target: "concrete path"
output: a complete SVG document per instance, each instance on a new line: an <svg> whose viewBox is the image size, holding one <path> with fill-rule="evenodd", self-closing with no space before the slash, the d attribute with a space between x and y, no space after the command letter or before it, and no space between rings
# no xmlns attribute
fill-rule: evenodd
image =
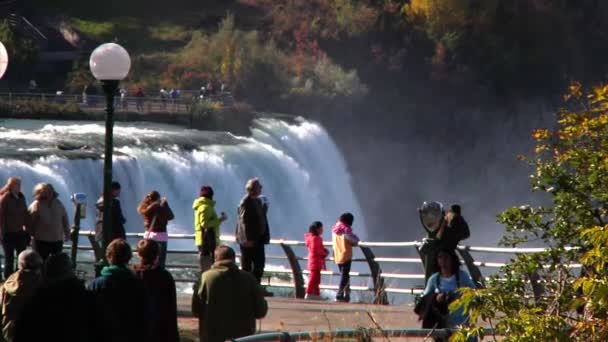
<svg viewBox="0 0 608 342"><path fill-rule="evenodd" d="M258 328L263 332L287 331L291 332L367 328L419 328L421 324L417 323L417 317L413 312L413 307L408 305L381 305L342 303L323 301L316 301L276 297L278 298L267 298L269 306L268 316L258 322ZM185 341L197 341L198 323L197 319L193 318L190 313L190 297L183 297L178 299L180 316L179 323ZM400 340L417 341L422 339L400 339Z"/></svg>

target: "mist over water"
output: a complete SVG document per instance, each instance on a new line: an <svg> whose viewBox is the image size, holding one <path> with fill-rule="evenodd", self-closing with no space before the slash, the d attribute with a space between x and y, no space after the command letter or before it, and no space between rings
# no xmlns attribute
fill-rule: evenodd
<svg viewBox="0 0 608 342"><path fill-rule="evenodd" d="M531 155L534 142L530 135L533 129L554 125L555 113L551 106L543 102L523 101L502 106L497 104L450 108L444 104L402 104L402 112L370 116L365 122L362 118L351 123L326 124L345 154L353 177L353 184L366 216L368 234L373 234L375 241L409 241L423 238L425 234L418 218L417 209L424 201L440 201L447 207L455 202L461 204L464 216L471 226L471 237L465 244L495 246L504 232L504 227L496 222L496 215L511 206L540 203L545 199L542 194L530 192L529 177L532 170L526 163L516 159L518 154ZM416 257L414 249L403 252Z"/></svg>
<svg viewBox="0 0 608 342"><path fill-rule="evenodd" d="M122 184L121 204L127 220L127 229L132 232L143 232L143 223L135 208L148 191L157 190L166 197L176 216L169 226L170 232L191 233L193 224L192 203L203 183L214 187L217 212L225 211L230 219L222 225L222 234L233 234L235 225L236 208L243 194L246 180L253 177L260 177L264 193L270 201L269 217L272 237L302 240L309 224L315 220L321 220L329 227L343 211L353 212L361 228L365 227L362 213L350 184L350 177L343 157L323 127L316 123L300 119L290 122L269 118L255 121L251 137L234 136L229 133L188 130L173 126L145 123L118 123L115 130L114 178ZM102 167L104 124L59 121L5 120L0 122L0 179L4 182L9 176L20 176L23 182L23 191L29 203L32 199L32 187L39 182L48 182L54 185L72 218L74 209L68 198L73 192L84 192L88 195L87 218L81 223L84 229L94 227L94 204L100 196L103 183Z"/></svg>

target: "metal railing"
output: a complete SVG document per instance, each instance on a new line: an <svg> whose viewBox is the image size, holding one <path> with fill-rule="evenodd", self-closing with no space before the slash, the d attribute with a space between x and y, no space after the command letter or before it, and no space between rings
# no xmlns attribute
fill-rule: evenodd
<svg viewBox="0 0 608 342"><path fill-rule="evenodd" d="M419 241L410 241L406 242L361 242L359 246L364 258L354 258L352 262L360 262L368 264L369 272L350 271L351 277L371 280L371 285L351 285L351 291L367 291L373 293L373 304L388 304L387 294L415 295L423 293L423 288L419 286L405 287L387 287L384 280L424 280L424 273L404 273L396 272L390 273L382 271L381 264L422 264L422 260L418 258L386 257L376 257L374 252L386 247L418 248L423 244ZM297 240L271 239L270 245L279 246L285 255L268 255L267 259L279 261L287 261L289 267L266 269L264 286L293 289L295 298L305 298L305 287L304 276L310 273L303 269L299 262L307 262L305 243ZM458 251L474 281L482 287L485 283L485 279L480 269L497 269L505 263L480 261L474 260L469 251L487 254L504 253L515 254L520 253L536 253L546 250L542 248L507 248L466 246L460 245ZM196 282L198 275L198 250L169 249L166 268L171 271L182 270L190 270L191 277L175 276L176 282ZM79 236L88 238L90 246L66 245L65 248L75 248L79 251L91 253L94 257L84 261L77 261L78 265L91 266L102 257L101 249L94 237L95 231L80 230ZM531 274L530 278L535 296L540 296L542 292L542 287L537 275ZM191 262L171 263L170 255L191 255ZM169 234L169 238L173 240L194 240L194 234ZM224 244L235 244L235 236L228 235L222 235L220 239ZM325 282L321 282L320 289L337 289L338 285ZM320 272L324 280L329 276L338 276L338 272L328 270ZM143 239L143 233L127 233L127 239ZM299 248L302 252L299 256L293 249ZM331 246L331 242L325 241L324 245ZM573 269L581 266L577 264L572 264Z"/></svg>
<svg viewBox="0 0 608 342"><path fill-rule="evenodd" d="M223 93L208 95L202 98L191 92L184 94L177 98L166 98L146 96L142 97L116 95L114 104L116 112L175 113L188 113L193 106L209 104L210 105L215 102L219 102L224 106L228 106L234 103L234 99L232 93L227 91ZM106 104L104 94L68 94L60 92L56 93L20 92L0 92L0 100L11 106L23 102L39 101L58 105L71 104L78 105L82 111L103 111Z"/></svg>

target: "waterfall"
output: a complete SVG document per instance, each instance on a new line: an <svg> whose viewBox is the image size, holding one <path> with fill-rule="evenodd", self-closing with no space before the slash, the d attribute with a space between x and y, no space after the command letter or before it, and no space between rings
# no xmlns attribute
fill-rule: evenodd
<svg viewBox="0 0 608 342"><path fill-rule="evenodd" d="M235 226L236 207L244 193L245 182L250 178L259 177L263 186L263 193L270 201L269 219L272 237L302 240L309 224L315 220L320 220L329 228L342 212L349 211L355 215L355 230L365 237L363 216L350 184L350 178L344 159L329 135L321 125L299 118L289 122L272 118L255 120L251 137L235 136L226 132L210 132L186 129L174 126L148 123L118 123L115 128L115 155L113 159L113 178L122 184L121 203L127 221L126 226L129 232L143 232L143 221L136 211L137 204L150 190L156 190L166 197L176 216L169 226L170 232L191 233L193 225L192 203L203 183L214 187L217 212L226 212L230 219L221 226L222 234L233 234ZM88 195L87 216L81 224L84 230L94 227L95 210L94 204L100 195L103 183L102 167L103 143L105 129L103 123L57 121L3 120L0 125L0 181L4 182L9 176L19 176L22 180L23 191L29 203L32 199L31 189L39 182L48 182L54 185L72 219L75 210L68 197L75 192L84 192Z"/></svg>

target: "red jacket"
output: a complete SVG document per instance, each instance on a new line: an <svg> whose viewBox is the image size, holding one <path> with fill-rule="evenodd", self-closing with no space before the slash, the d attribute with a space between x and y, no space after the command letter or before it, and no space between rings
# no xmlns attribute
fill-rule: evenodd
<svg viewBox="0 0 608 342"><path fill-rule="evenodd" d="M321 237L317 235L308 232L305 236L305 243L308 249L308 270L326 270L325 259L329 253L327 249L323 247L323 241Z"/></svg>

